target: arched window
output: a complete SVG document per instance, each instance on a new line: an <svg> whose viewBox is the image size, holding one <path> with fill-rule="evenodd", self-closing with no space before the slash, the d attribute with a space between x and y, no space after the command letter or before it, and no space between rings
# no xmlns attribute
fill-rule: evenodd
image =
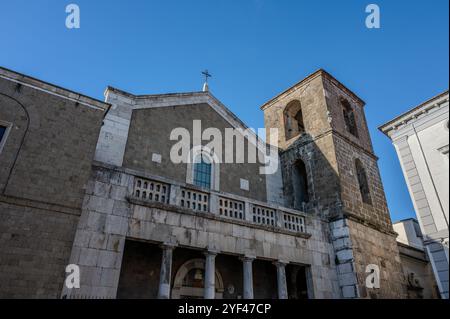
<svg viewBox="0 0 450 319"><path fill-rule="evenodd" d="M300 102L298 100L294 100L287 105L284 111L285 136L286 140L288 140L305 132L305 129L303 120L303 116Z"/></svg>
<svg viewBox="0 0 450 319"><path fill-rule="evenodd" d="M342 99L341 102L343 109L343 115L346 128L347 131L353 135L357 137L358 137L358 135L355 117L354 112L351 106L347 100Z"/></svg>
<svg viewBox="0 0 450 319"><path fill-rule="evenodd" d="M200 154L196 159L194 165L194 185L195 185L206 188L211 188L212 165L209 159L206 155Z"/></svg>
<svg viewBox="0 0 450 319"><path fill-rule="evenodd" d="M210 149L204 146L195 146L190 151L188 158L187 164L186 183L218 191L220 190L220 161L216 154Z"/></svg>
<svg viewBox="0 0 450 319"><path fill-rule="evenodd" d="M309 202L308 183L307 172L306 167L303 161L300 159L294 163L292 170L292 177L294 197L294 207L301 210L303 203Z"/></svg>
<svg viewBox="0 0 450 319"><path fill-rule="evenodd" d="M356 171L359 187L363 202L368 204L372 204L370 193L368 181L367 177L366 172L363 165L359 159L356 159L355 162Z"/></svg>

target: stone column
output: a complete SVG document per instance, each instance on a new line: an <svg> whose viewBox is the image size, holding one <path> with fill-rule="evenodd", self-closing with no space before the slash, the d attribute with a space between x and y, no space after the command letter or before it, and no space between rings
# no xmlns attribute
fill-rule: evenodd
<svg viewBox="0 0 450 319"><path fill-rule="evenodd" d="M281 299L288 299L287 287L286 274L285 267L287 263L279 261L272 263L276 266L277 270L277 276L278 294L278 298Z"/></svg>
<svg viewBox="0 0 450 319"><path fill-rule="evenodd" d="M173 250L176 246L172 244L162 244L161 247L163 251L162 256L159 285L158 294L158 299L169 299L170 297L171 274L172 264L172 260Z"/></svg>
<svg viewBox="0 0 450 319"><path fill-rule="evenodd" d="M253 285L253 277L252 264L255 258L255 257L246 256L242 258L241 259L243 263L243 298L246 299L252 299L254 298Z"/></svg>
<svg viewBox="0 0 450 319"><path fill-rule="evenodd" d="M204 298L207 299L214 299L215 297L215 257L217 256L217 252L208 250L205 254L206 258L205 263L205 269L204 292Z"/></svg>

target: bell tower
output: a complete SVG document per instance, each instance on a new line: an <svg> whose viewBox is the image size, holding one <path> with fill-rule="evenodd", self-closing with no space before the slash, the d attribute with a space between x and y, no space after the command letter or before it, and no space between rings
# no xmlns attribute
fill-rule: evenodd
<svg viewBox="0 0 450 319"><path fill-rule="evenodd" d="M286 205L311 213L318 214L329 221L330 239L333 243L336 256L335 261L343 297L355 298L360 297L404 297L404 291L399 254L377 163L378 159L374 153L364 111L365 102L324 70L318 70L301 81L269 101L261 107L264 112L266 128L278 128L278 146L280 153L284 197ZM369 289L365 288L366 268L370 265L376 265L384 275L381 279L380 289Z"/></svg>

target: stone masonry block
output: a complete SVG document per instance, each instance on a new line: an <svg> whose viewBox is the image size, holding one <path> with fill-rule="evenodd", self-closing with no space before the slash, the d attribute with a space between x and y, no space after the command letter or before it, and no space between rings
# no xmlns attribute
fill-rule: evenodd
<svg viewBox="0 0 450 319"><path fill-rule="evenodd" d="M111 251L103 250L104 251L99 251L97 266L105 268L115 268L117 264L117 261L119 254L115 252Z"/></svg>
<svg viewBox="0 0 450 319"><path fill-rule="evenodd" d="M353 260L353 254L352 250L348 249L344 250L342 250L337 252L336 255L340 263L344 263L348 261Z"/></svg>
<svg viewBox="0 0 450 319"><path fill-rule="evenodd" d="M356 286L352 285L350 286L346 286L342 287L342 293L344 298L355 298L357 297L355 287Z"/></svg>
<svg viewBox="0 0 450 319"><path fill-rule="evenodd" d="M80 252L79 264L83 266L96 266L98 258L99 250L90 248L82 248Z"/></svg>

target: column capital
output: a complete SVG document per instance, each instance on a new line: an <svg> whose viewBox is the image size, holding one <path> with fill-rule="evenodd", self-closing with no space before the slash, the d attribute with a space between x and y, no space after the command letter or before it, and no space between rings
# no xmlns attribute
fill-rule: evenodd
<svg viewBox="0 0 450 319"><path fill-rule="evenodd" d="M277 267L285 267L288 263L289 265L289 262L281 260L276 260L278 261L273 261L275 262L271 263Z"/></svg>
<svg viewBox="0 0 450 319"><path fill-rule="evenodd" d="M165 242L161 244L158 246L162 249L167 250L172 250L176 248L177 246L178 248L178 244L176 243Z"/></svg>
<svg viewBox="0 0 450 319"><path fill-rule="evenodd" d="M202 253L206 256L214 256L214 257L218 255L220 252L219 250L210 248L206 248L206 250Z"/></svg>
<svg viewBox="0 0 450 319"><path fill-rule="evenodd" d="M239 259L244 262L253 262L256 258L256 256L255 256L243 255L245 256L241 256Z"/></svg>

